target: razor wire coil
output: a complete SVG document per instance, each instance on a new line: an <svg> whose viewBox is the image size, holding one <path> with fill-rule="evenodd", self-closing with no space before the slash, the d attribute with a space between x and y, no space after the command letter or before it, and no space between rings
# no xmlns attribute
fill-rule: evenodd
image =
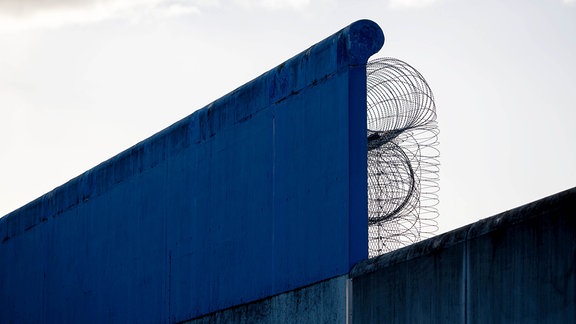
<svg viewBox="0 0 576 324"><path fill-rule="evenodd" d="M407 63L393 58L378 58L367 63L367 138L368 184L368 215L369 257L373 257L413 243L432 235L437 231L438 177L439 166L438 135L435 105L431 89L420 73Z"/></svg>

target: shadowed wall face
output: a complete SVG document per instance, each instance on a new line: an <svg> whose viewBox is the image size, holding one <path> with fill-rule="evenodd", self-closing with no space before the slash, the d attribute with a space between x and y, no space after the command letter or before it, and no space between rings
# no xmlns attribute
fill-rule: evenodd
<svg viewBox="0 0 576 324"><path fill-rule="evenodd" d="M576 188L574 188L453 231L358 264L351 272L353 291L353 323L486 323L575 323L576 317Z"/></svg>
<svg viewBox="0 0 576 324"><path fill-rule="evenodd" d="M148 322L181 321L346 274L353 265L367 256L366 137L366 85L365 62L383 45L383 35L378 26L368 21L359 21L199 111L16 211L0 219L0 320L23 322Z"/></svg>

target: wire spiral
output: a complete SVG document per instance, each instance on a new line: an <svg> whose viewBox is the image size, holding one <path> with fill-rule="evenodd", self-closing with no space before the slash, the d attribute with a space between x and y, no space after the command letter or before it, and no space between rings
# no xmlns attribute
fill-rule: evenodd
<svg viewBox="0 0 576 324"><path fill-rule="evenodd" d="M432 235L437 231L438 177L439 167L438 134L435 106L432 93L430 88L420 73L407 63L393 58L378 58L367 63L367 95L368 185L368 216L369 256L373 257L410 244Z"/></svg>

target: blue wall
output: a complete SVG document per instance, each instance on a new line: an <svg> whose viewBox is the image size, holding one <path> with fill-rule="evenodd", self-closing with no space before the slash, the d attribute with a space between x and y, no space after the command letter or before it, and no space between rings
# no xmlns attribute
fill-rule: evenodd
<svg viewBox="0 0 576 324"><path fill-rule="evenodd" d="M366 80L364 63L382 46L384 39L380 28L371 21L358 21L233 92L27 205L0 219L0 322L167 322L180 321L345 274L359 261L367 258L366 133Z"/></svg>

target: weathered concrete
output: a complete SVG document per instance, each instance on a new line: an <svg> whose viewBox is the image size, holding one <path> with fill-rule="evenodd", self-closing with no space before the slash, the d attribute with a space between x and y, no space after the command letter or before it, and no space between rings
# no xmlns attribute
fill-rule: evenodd
<svg viewBox="0 0 576 324"><path fill-rule="evenodd" d="M246 323L259 323L263 324L288 323L346 323L346 287L347 275L345 275L309 286L254 302L221 311L193 320L184 322L189 324Z"/></svg>
<svg viewBox="0 0 576 324"><path fill-rule="evenodd" d="M353 323L576 323L576 188L574 188L430 239L358 264L351 272L353 296L352 313Z"/></svg>
<svg viewBox="0 0 576 324"><path fill-rule="evenodd" d="M383 33L374 22L358 21L206 107L36 200L0 219L0 322L58 323L149 322L177 322L285 292L348 273L353 265L367 256L366 129L366 60L383 46Z"/></svg>

